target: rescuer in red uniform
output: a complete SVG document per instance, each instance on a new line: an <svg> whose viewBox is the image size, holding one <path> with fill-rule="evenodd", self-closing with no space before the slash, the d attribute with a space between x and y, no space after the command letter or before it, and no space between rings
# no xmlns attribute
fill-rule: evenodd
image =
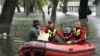
<svg viewBox="0 0 100 56"><path fill-rule="evenodd" d="M65 41L65 37L63 35L59 30L54 27L54 23L52 21L48 21L48 25L43 28L42 31L46 33L49 33L49 40L50 42L54 42L56 40L54 39L56 34L63 40Z"/></svg>
<svg viewBox="0 0 100 56"><path fill-rule="evenodd" d="M86 38L86 30L83 26L82 28L80 21L76 21L78 22L75 22L75 28L74 26L73 31L67 38L71 39L69 40L74 40L75 43L79 44L83 44L85 42Z"/></svg>

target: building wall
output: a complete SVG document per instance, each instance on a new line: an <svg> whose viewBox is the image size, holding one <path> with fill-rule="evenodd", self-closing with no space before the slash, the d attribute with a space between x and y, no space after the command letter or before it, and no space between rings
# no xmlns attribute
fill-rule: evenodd
<svg viewBox="0 0 100 56"><path fill-rule="evenodd" d="M100 16L100 2L99 0L98 5L96 5L96 15L99 16Z"/></svg>

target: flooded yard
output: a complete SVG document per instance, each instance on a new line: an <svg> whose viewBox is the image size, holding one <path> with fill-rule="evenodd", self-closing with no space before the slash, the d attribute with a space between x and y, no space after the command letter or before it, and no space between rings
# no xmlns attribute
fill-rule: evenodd
<svg viewBox="0 0 100 56"><path fill-rule="evenodd" d="M11 37L10 37L7 39L0 38L0 56L17 56L18 49L20 45L24 43L26 40L26 35L29 29L32 25L32 19L33 21L32 17L29 21L29 19L23 20L24 19L26 18L22 18L22 20L19 18L18 19L14 19L15 21L14 20L11 28ZM98 31L96 27L93 22L93 20L89 19L88 26L89 26L89 30L88 41L89 41L95 44L96 48L96 52L94 56L99 56L100 54L99 55L100 49L100 45L99 47L100 41L100 37L96 35L99 34L100 34L99 32L98 34ZM58 23L60 19L56 20L58 21L56 27L60 29L60 30L67 26L72 25L74 24L72 23L76 20L78 20L74 16L66 15L68 16L64 16L60 17L61 18L65 17L64 18L60 23ZM66 21L66 17L69 19L67 20ZM40 30L43 26L42 24ZM36 18L38 17L34 18L34 19L38 19ZM42 21L40 22L42 23Z"/></svg>

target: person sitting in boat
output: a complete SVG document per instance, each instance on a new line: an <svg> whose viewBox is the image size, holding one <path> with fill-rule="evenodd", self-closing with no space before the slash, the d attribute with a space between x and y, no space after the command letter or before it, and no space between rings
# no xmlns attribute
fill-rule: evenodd
<svg viewBox="0 0 100 56"><path fill-rule="evenodd" d="M40 26L40 21L38 20L34 20L33 22L33 26L29 31L27 35L27 42L32 41L36 41L39 35L39 29L38 29Z"/></svg>
<svg viewBox="0 0 100 56"><path fill-rule="evenodd" d="M74 40L74 43L81 44L83 44L85 42L86 38L86 29L83 27L82 26L80 22L81 21L77 21L76 23L75 21L75 28L73 28L73 32L67 37L67 39Z"/></svg>
<svg viewBox="0 0 100 56"><path fill-rule="evenodd" d="M62 40L65 40L65 38L61 32L57 29L54 27L54 23L50 20L49 22L48 20L48 26L44 27L42 30L43 32L48 33L49 33L49 41L51 42L55 42L55 37L56 33Z"/></svg>

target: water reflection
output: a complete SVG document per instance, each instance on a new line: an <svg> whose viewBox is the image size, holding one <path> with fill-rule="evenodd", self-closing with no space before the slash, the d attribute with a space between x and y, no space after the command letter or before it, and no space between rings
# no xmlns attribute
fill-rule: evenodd
<svg viewBox="0 0 100 56"><path fill-rule="evenodd" d="M14 54L12 42L10 38L9 38L5 40L4 39L0 39L0 52L1 52L0 56L14 56Z"/></svg>

